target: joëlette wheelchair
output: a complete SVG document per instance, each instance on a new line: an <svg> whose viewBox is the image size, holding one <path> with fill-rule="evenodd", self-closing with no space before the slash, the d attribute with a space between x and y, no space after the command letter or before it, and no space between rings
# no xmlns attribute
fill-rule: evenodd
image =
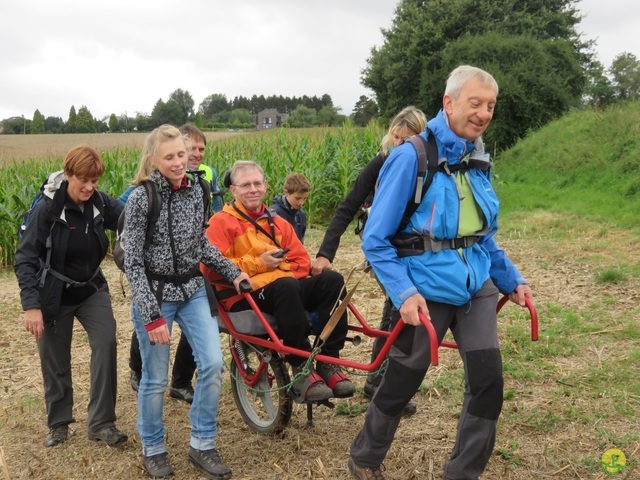
<svg viewBox="0 0 640 480"><path fill-rule="evenodd" d="M355 289L350 291L337 308L342 310L333 314L339 317L346 308L356 322L349 321L348 330L353 334L346 338L356 346L361 343L361 334L371 338L387 337L385 344L375 359L369 363L362 363L343 358L335 358L320 354L317 347L311 352L290 347L283 344L277 334L275 320L272 316L262 313L249 293L251 288L247 281L241 284L242 294L252 309L236 312L226 312L217 300L219 330L228 335L231 357L230 368L231 386L234 400L244 420L251 429L259 433L278 434L288 426L292 415L294 396L288 393L292 380L284 356L293 354L307 359L336 364L349 369L371 372L379 370L405 323L400 320L390 332L372 328L350 300ZM421 313L420 319L429 336L432 366L438 365L438 348L436 332L430 321ZM538 341L538 318L534 305L527 299L527 306L531 322L531 340ZM313 426L313 402L307 404L307 426ZM316 334L316 344L329 336L330 332L324 331ZM458 348L454 342L442 340L440 346L448 348ZM497 306L498 313L509 298L503 295ZM333 407L329 400L315 403Z"/></svg>

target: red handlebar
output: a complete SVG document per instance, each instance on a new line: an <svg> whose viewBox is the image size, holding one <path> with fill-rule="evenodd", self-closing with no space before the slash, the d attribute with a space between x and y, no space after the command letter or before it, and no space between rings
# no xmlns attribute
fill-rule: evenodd
<svg viewBox="0 0 640 480"><path fill-rule="evenodd" d="M426 329L429 337L430 346L431 364L435 366L438 365L438 350L437 335L431 321L423 314L419 312L419 318ZM525 297L526 308L528 309L531 320L531 337L532 341L538 341L538 317L536 309L531 300L527 297ZM499 313L503 306L509 299L508 295L504 295L497 304L496 313ZM441 346L449 348L458 348L456 342L442 341Z"/></svg>

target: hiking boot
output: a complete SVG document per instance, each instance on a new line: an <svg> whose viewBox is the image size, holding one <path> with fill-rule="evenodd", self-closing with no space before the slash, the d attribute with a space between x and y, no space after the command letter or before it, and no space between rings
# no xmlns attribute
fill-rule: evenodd
<svg viewBox="0 0 640 480"><path fill-rule="evenodd" d="M379 386L374 384L369 381L369 378L366 379L363 391L364 395L370 399L372 398L376 391ZM417 411L417 406L415 402L411 399L405 406L403 410L403 416L409 416L414 415Z"/></svg>
<svg viewBox="0 0 640 480"><path fill-rule="evenodd" d="M135 393L139 391L140 378L141 374L137 372L132 370L130 373L130 381L132 389Z"/></svg>
<svg viewBox="0 0 640 480"><path fill-rule="evenodd" d="M68 426L67 424L54 427L50 428L49 433L46 438L44 442L45 447L52 447L65 442L68 437Z"/></svg>
<svg viewBox="0 0 640 480"><path fill-rule="evenodd" d="M318 362L316 367L317 371L323 379L328 387L332 389L334 397L341 398L352 397L356 390L355 386L342 370L341 366L334 364L322 362Z"/></svg>
<svg viewBox="0 0 640 480"><path fill-rule="evenodd" d="M318 402L329 399L333 396L332 390L327 386L322 378L318 373L314 371L312 366L309 367L311 371L308 376L302 376L294 381L290 389L290 393L296 403L309 402ZM302 369L304 364L292 367L294 379L299 374Z"/></svg>
<svg viewBox="0 0 640 480"><path fill-rule="evenodd" d="M358 480L388 480L388 477L384 473L384 465L382 464L377 467L364 467L358 466L350 456L348 463L348 468L351 474Z"/></svg>
<svg viewBox="0 0 640 480"><path fill-rule="evenodd" d="M172 476L174 473L173 469L169 461L167 452L162 453L150 456L143 456L143 463L146 470L149 475L154 478L158 478Z"/></svg>
<svg viewBox="0 0 640 480"><path fill-rule="evenodd" d="M210 479L222 480L230 478L232 474L231 470L224 462L215 448L208 450L198 450L190 446L189 453L189 461L206 474Z"/></svg>
<svg viewBox="0 0 640 480"><path fill-rule="evenodd" d="M170 387L169 396L176 399L183 401L189 404L192 404L194 399L194 388L190 385L184 388L180 388Z"/></svg>
<svg viewBox="0 0 640 480"><path fill-rule="evenodd" d="M370 399L371 398L372 398L375 393L375 392L379 386L380 382L374 383L370 380L369 376L367 376L364 386L363 391L364 395Z"/></svg>
<svg viewBox="0 0 640 480"><path fill-rule="evenodd" d="M122 432L118 430L115 426L111 426L102 429L96 432L89 432L87 437L91 440L96 441L102 441L111 446L119 444L128 441L128 436Z"/></svg>

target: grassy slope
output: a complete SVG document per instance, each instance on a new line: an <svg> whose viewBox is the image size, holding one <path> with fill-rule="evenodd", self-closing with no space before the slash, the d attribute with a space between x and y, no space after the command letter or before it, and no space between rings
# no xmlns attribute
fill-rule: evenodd
<svg viewBox="0 0 640 480"><path fill-rule="evenodd" d="M497 159L495 168L497 189L503 204L505 214L522 210L530 212L541 210L585 217L596 222L632 230L637 234L640 230L640 103L632 103L604 111L579 111L571 113L533 133Z"/></svg>

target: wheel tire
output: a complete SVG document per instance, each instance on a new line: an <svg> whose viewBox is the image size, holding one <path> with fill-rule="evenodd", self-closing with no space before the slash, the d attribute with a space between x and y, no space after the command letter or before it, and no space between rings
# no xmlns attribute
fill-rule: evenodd
<svg viewBox="0 0 640 480"><path fill-rule="evenodd" d="M290 376L283 360L274 353L267 367L263 371L261 377L252 390L244 381L240 373L239 368L235 361L231 362L230 371L232 389L234 400L241 415L248 426L256 432L268 434L277 434L281 432L287 427L292 415L292 400L288 395L284 387L290 383ZM247 348L247 362L250 370L257 371L261 361L260 356L254 351Z"/></svg>

